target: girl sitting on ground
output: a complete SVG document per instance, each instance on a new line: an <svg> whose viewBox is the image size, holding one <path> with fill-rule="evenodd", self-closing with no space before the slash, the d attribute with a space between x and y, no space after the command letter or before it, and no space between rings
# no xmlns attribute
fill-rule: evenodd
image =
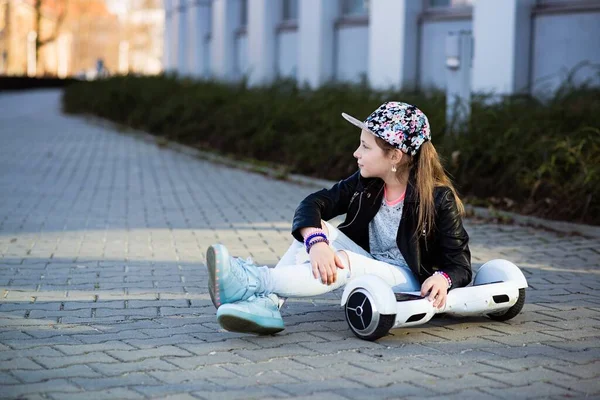
<svg viewBox="0 0 600 400"><path fill-rule="evenodd" d="M430 125L425 114L415 106L400 102L385 102L362 122L346 114L341 114L344 118L361 129L359 146L353 154L357 161L359 170L351 176L326 189L311 194L302 201L295 212L292 229L295 240L275 268L259 267L250 261L230 256L224 245L211 245L206 253L209 276L209 292L217 311L218 322L226 330L270 335L285 329L279 309L279 298L317 296L342 287L353 278L371 273L382 278L397 291L418 291L440 308L445 305L448 289L469 285L472 275L468 235L463 227L462 218L464 207L442 166L438 155L431 141ZM346 213L345 221L336 228L326 221Z"/></svg>

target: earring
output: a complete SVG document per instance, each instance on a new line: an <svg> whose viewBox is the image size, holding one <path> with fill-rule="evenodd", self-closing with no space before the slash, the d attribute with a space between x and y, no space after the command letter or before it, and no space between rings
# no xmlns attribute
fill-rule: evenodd
<svg viewBox="0 0 600 400"><path fill-rule="evenodd" d="M397 170L396 166L394 165L392 165L391 171L394 172L398 171Z"/></svg>

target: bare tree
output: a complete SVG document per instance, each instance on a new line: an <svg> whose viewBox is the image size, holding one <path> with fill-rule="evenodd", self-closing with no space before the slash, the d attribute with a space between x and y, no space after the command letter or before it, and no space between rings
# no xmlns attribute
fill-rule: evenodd
<svg viewBox="0 0 600 400"><path fill-rule="evenodd" d="M35 14L36 50L36 60L39 60L40 49L49 43L54 42L57 38L60 29L67 14L69 0L56 0L61 5L59 13L55 24L50 35L42 39L41 32L42 6L45 0L35 0L34 6Z"/></svg>

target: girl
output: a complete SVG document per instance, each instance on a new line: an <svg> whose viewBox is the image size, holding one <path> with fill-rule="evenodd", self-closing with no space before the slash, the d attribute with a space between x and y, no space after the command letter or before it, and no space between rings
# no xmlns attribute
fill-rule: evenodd
<svg viewBox="0 0 600 400"><path fill-rule="evenodd" d="M361 129L360 144L353 155L357 160L359 171L328 189L324 189L306 197L297 208L293 220L292 235L297 238L275 268L259 267L248 260L230 257L224 245L212 245L207 252L207 264L209 272L209 292L216 307L218 323L228 331L270 334L284 330L284 325L279 311L280 297L316 296L341 287L352 278L366 274L374 274L384 279L398 291L419 291L438 307L444 307L448 289L466 286L472 278L468 237L462 223L463 206L442 166L437 153L430 141L431 136L428 118L417 107L401 102L385 102L363 122L343 113L344 118ZM326 221L345 213L346 220L336 228Z"/></svg>

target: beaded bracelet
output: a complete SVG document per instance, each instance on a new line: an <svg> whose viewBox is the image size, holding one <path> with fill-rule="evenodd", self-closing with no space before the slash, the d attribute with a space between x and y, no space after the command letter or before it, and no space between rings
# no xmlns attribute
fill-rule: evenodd
<svg viewBox="0 0 600 400"><path fill-rule="evenodd" d="M305 237L309 235L314 233L319 232L323 233L324 232L322 228L318 228L314 227L315 228L307 228L306 232Z"/></svg>
<svg viewBox="0 0 600 400"><path fill-rule="evenodd" d="M307 236L305 239L304 243L307 248L312 240L315 238L320 237L326 240L327 240L327 237L324 232L320 231L321 232L316 232Z"/></svg>
<svg viewBox="0 0 600 400"><path fill-rule="evenodd" d="M328 246L329 244L329 243L328 239L324 238L318 238L314 240L306 247L307 254L308 253L310 253L310 249L311 249L313 245L317 244L322 242L327 244Z"/></svg>
<svg viewBox="0 0 600 400"><path fill-rule="evenodd" d="M448 285L448 289L451 288L452 284L452 281L449 275L446 273L442 271L435 271L434 274L442 275L447 281Z"/></svg>
<svg viewBox="0 0 600 400"><path fill-rule="evenodd" d="M327 237L325 236L320 236L310 240L308 244L309 247L313 245L315 243L321 242L325 242L329 245L329 241Z"/></svg>

